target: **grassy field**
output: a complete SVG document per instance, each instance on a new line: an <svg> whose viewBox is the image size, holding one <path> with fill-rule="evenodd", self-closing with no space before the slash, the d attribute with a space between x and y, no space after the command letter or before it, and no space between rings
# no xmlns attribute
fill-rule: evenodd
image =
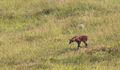
<svg viewBox="0 0 120 70"><path fill-rule="evenodd" d="M0 70L120 70L120 0L0 0ZM88 35L89 38L88 45L89 48L84 48L84 44L82 43L83 48L82 46L79 50L80 51L75 51L76 47L77 44L74 43L70 45L68 44L71 37L78 35ZM84 28L81 27L81 24L83 24Z"/></svg>

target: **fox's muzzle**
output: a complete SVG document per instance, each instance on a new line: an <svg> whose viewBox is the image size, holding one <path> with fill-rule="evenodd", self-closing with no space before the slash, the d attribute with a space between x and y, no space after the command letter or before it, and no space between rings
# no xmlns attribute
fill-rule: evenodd
<svg viewBox="0 0 120 70"><path fill-rule="evenodd" d="M70 44L73 42L69 41L69 45Z"/></svg>

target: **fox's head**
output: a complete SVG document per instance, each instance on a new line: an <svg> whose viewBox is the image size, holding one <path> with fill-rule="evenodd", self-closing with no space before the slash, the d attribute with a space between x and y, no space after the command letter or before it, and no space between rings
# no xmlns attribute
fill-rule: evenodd
<svg viewBox="0 0 120 70"><path fill-rule="evenodd" d="M71 38L73 39L69 39L69 44L70 44L75 41L75 38Z"/></svg>
<svg viewBox="0 0 120 70"><path fill-rule="evenodd" d="M74 40L69 39L69 43L70 45L73 41Z"/></svg>

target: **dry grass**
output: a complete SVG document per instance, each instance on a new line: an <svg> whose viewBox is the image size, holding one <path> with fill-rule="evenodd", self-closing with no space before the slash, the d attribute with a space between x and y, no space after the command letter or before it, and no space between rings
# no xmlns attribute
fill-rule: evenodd
<svg viewBox="0 0 120 70"><path fill-rule="evenodd" d="M120 34L119 32L120 28L119 24L120 22L119 17L120 19L120 0L74 0L76 1L70 0L30 0L1 0L0 3L0 70L64 70L89 70L119 70L120 68L120 47L119 49L120 41ZM72 37L76 35L81 35L85 34L88 35L89 39L88 41L89 47L85 49L83 43L81 49L77 51L75 51L76 47L76 44L74 43L70 45L68 44L68 40ZM84 28L80 28L80 24L84 24Z"/></svg>

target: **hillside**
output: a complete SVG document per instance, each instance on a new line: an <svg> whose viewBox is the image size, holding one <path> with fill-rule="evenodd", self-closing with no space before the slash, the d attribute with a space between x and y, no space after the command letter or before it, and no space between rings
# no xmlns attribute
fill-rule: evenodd
<svg viewBox="0 0 120 70"><path fill-rule="evenodd" d="M0 0L0 70L120 70L120 36L120 0ZM84 48L84 44L82 42L82 48L77 51L75 51L77 44L73 42L70 46L69 43L69 39L77 35L87 35L89 40L88 41L88 48Z"/></svg>

